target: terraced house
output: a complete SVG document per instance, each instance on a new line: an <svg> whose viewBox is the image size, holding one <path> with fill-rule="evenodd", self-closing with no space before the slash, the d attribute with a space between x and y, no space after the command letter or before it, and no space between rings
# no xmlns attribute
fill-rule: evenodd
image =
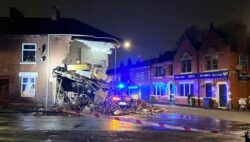
<svg viewBox="0 0 250 142"><path fill-rule="evenodd" d="M10 17L0 17L0 62L0 105L5 105L10 102L20 102L41 104L45 106L52 105L56 102L56 95L58 90L57 79L52 75L53 69L59 66L70 65L74 65L70 70L90 70L94 68L106 72L108 65L108 55L111 54L113 48L115 48L115 44L119 44L119 39L79 21L75 19L67 18L61 18L59 12L56 8L50 18L25 18L22 13L14 8L10 8ZM85 73L80 71L79 73Z"/></svg>

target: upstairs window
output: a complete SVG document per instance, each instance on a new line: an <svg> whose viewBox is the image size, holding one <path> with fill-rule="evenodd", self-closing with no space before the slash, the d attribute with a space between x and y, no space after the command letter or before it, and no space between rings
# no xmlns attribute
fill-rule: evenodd
<svg viewBox="0 0 250 142"><path fill-rule="evenodd" d="M243 69L247 69L248 67L248 57L243 55L240 55L239 58L239 63L242 67Z"/></svg>
<svg viewBox="0 0 250 142"><path fill-rule="evenodd" d="M188 53L184 53L183 58L181 60L181 72L184 73L191 72L191 68L192 66L191 61L191 57Z"/></svg>
<svg viewBox="0 0 250 142"><path fill-rule="evenodd" d="M209 48L205 57L205 69L208 70L217 70L218 68L218 56L215 49L213 48Z"/></svg>
<svg viewBox="0 0 250 142"><path fill-rule="evenodd" d="M173 64L170 64L169 67L169 75L172 76L173 74Z"/></svg>
<svg viewBox="0 0 250 142"><path fill-rule="evenodd" d="M155 77L162 77L166 75L166 69L161 66L157 66L156 68L155 66Z"/></svg>
<svg viewBox="0 0 250 142"><path fill-rule="evenodd" d="M23 43L22 46L22 62L27 63L35 63L35 58L36 48L36 44L34 43Z"/></svg>
<svg viewBox="0 0 250 142"><path fill-rule="evenodd" d="M211 56L207 56L205 57L206 65L206 70L217 70L218 68L218 56L216 55L209 55Z"/></svg>

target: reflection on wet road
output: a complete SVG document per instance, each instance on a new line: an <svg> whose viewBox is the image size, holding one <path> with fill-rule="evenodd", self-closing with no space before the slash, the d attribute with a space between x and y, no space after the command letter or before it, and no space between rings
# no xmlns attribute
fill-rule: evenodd
<svg viewBox="0 0 250 142"><path fill-rule="evenodd" d="M2 115L1 113L0 120L0 130L101 130L106 131L104 130L115 131L148 131L167 130L162 128L142 125L133 123L119 121L110 119L102 118L97 118L88 115L79 117L69 116L36 116L19 114L17 115L6 115L8 114ZM197 116L186 115L171 113L164 113L154 116L126 116L126 117L143 120L154 122L159 122L170 125L175 126L194 128L198 129L213 130L217 130L222 132L229 131L239 132L246 131L250 128L250 124L247 124L229 121L223 120L219 120L210 118L206 118Z"/></svg>
<svg viewBox="0 0 250 142"><path fill-rule="evenodd" d="M211 133L187 132L153 126L120 121L112 119L102 118L103 117L97 118L91 115L81 116L82 117L70 116L53 116L49 115L43 116L36 116L20 114L0 114L0 141L42 141L72 141L76 142L79 141L96 142L94 141L103 142L115 142L119 141L136 142L154 142L181 141L185 142L190 141L194 142L207 141L219 142L223 141L236 142L243 141L242 133L250 128L250 124L247 124L229 121L206 118L196 116L184 115L172 113L165 113L154 116L121 116L121 118L131 118L150 122L154 122L183 127L182 126L200 129L217 129L220 131L232 131L235 135L219 135Z"/></svg>

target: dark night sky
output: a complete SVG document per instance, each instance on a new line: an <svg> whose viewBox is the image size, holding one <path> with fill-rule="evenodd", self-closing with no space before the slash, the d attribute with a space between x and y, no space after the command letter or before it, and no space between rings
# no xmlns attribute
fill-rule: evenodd
<svg viewBox="0 0 250 142"><path fill-rule="evenodd" d="M216 27L232 19L242 20L245 24L250 25L250 0L169 0L66 0L0 0L0 16L4 17L8 16L9 7L16 7L23 12L25 17L50 17L52 7L56 5L60 7L61 15L62 17L75 18L93 26L123 39L128 39L132 41L133 46L130 52L125 50L119 49L118 54L119 60L127 61L127 58L131 57L135 60L147 59L158 55L160 51L170 50L176 48L176 42L186 28L192 25L196 25L203 29L205 29L209 27L211 21L213 21Z"/></svg>

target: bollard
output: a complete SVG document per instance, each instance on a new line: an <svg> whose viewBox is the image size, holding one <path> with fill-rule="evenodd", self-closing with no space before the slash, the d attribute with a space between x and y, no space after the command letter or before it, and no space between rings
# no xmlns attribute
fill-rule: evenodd
<svg viewBox="0 0 250 142"><path fill-rule="evenodd" d="M245 142L250 142L249 132L247 132L249 131L245 132Z"/></svg>

